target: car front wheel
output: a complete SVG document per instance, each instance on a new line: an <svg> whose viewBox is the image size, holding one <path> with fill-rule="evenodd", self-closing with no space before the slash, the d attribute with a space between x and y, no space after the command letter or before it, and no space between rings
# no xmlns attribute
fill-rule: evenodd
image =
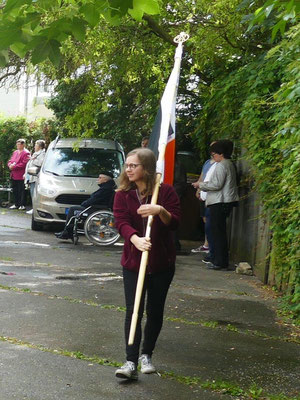
<svg viewBox="0 0 300 400"><path fill-rule="evenodd" d="M31 228L34 231L39 231L43 230L43 224L35 221L34 216L32 213Z"/></svg>

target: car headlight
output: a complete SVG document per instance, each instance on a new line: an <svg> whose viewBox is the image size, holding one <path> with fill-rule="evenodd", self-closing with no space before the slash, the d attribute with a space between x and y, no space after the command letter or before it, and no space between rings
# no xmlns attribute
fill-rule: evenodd
<svg viewBox="0 0 300 400"><path fill-rule="evenodd" d="M39 185L37 189L38 193L46 197L55 197L57 193L57 190L53 188L46 187L41 185Z"/></svg>

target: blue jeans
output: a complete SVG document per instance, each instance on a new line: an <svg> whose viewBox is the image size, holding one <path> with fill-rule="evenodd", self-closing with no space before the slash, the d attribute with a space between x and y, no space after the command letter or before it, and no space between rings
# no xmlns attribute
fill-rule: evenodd
<svg viewBox="0 0 300 400"><path fill-rule="evenodd" d="M214 258L214 246L212 234L211 229L211 224L210 209L209 207L205 207L205 232L206 236L209 246L209 256L212 261Z"/></svg>
<svg viewBox="0 0 300 400"><path fill-rule="evenodd" d="M35 186L35 182L31 182L30 184L29 182L30 190L31 199L33 199L34 192Z"/></svg>

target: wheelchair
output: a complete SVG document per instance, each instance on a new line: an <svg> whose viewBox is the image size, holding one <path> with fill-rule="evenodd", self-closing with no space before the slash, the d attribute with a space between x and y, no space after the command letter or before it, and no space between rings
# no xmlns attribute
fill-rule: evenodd
<svg viewBox="0 0 300 400"><path fill-rule="evenodd" d="M94 206L90 206L85 209L76 213L74 216L72 216L67 225L69 225L72 221L73 225L74 223L72 232L73 234L72 240L75 246L77 245L79 238L79 234L84 234L91 243L95 245L102 246L106 246L111 245L115 243L119 240L120 236L118 231L115 226L114 218L112 210L106 208Z"/></svg>

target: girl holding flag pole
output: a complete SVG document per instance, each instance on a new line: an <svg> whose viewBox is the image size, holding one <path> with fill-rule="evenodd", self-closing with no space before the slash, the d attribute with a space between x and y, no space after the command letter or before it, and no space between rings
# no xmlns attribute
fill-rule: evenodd
<svg viewBox="0 0 300 400"><path fill-rule="evenodd" d="M176 254L172 232L178 228L180 213L180 204L179 199L173 187L167 184L161 184L156 204L150 204L156 180L156 157L150 149L140 148L132 151L127 155L126 162L120 180L120 185L116 193L114 203L114 214L117 228L125 240L121 263L123 270L123 278L126 306L125 329L126 353L126 362L122 367L116 370L116 377L123 379L138 379L137 368L139 360L142 373L152 373L156 371L151 360L152 354L163 323L164 306L168 290L174 275ZM134 304L141 258L143 252L148 252L148 259L145 277L138 314L136 331L133 344L128 344L130 327ZM153 216L151 232L151 238L145 236L148 216ZM142 343L142 330L141 326L145 303L147 317ZM141 341L142 345L140 354Z"/></svg>

